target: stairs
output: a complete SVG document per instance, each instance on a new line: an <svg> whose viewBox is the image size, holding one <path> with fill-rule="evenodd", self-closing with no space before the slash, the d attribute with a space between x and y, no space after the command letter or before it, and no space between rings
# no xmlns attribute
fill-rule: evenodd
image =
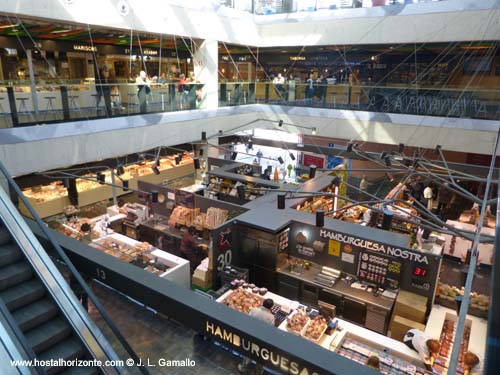
<svg viewBox="0 0 500 375"><path fill-rule="evenodd" d="M39 360L57 360L61 358L67 360L78 359L82 360L91 359L90 354L63 314L25 258L21 250L14 241L6 227L0 222L0 298L7 307L18 326L19 329L24 335L27 342ZM49 366L44 368L49 375L61 373L68 374L96 375L102 373L98 367L75 367L67 368L55 366Z"/></svg>

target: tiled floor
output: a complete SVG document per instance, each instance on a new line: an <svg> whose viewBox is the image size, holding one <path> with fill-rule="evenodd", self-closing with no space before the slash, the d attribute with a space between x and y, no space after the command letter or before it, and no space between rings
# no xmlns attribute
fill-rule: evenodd
<svg viewBox="0 0 500 375"><path fill-rule="evenodd" d="M204 340L187 328L173 321L162 317L134 303L125 297L105 287L94 282L92 288L110 316L129 343L143 361L149 359L149 363L158 363L158 359L163 358L167 360L180 360L188 358L195 361L196 365L190 368L148 367L151 374L188 375L200 374L207 375L221 375L238 374L237 366L240 359L210 342ZM102 319L95 308L91 305L90 314L93 319L105 333L106 337L110 337ZM129 357L118 350L115 342L110 340L120 356L124 358Z"/></svg>

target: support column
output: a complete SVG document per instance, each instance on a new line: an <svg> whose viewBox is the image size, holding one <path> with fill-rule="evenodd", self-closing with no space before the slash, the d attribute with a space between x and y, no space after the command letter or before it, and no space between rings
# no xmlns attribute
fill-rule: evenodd
<svg viewBox="0 0 500 375"><path fill-rule="evenodd" d="M30 49L29 48L26 52L28 64L30 80L31 93L33 104L33 108L35 113L39 113L38 100L34 70L32 58L32 50Z"/></svg>
<svg viewBox="0 0 500 375"><path fill-rule="evenodd" d="M199 103L198 108L202 108L211 109L218 108L218 42L214 40L205 40L195 51L193 56L194 68L194 73L197 81L204 85L202 89L202 101Z"/></svg>

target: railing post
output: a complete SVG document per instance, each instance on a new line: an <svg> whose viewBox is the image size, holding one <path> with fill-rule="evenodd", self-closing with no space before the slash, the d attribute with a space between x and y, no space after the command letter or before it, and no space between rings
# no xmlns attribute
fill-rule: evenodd
<svg viewBox="0 0 500 375"><path fill-rule="evenodd" d="M67 87L65 86L60 86L61 98L63 113L63 118L65 121L69 121L70 119L69 109L68 94Z"/></svg>
<svg viewBox="0 0 500 375"><path fill-rule="evenodd" d="M265 103L268 103L269 101L270 85L269 83L265 83Z"/></svg>
<svg viewBox="0 0 500 375"><path fill-rule="evenodd" d="M220 103L223 103L224 107L225 106L228 104L226 103L227 99L227 87L226 83L221 83L219 87L220 87L219 100Z"/></svg>
<svg viewBox="0 0 500 375"><path fill-rule="evenodd" d="M249 84L248 105L249 104L254 104L255 102L255 82L254 84L253 82Z"/></svg>
<svg viewBox="0 0 500 375"><path fill-rule="evenodd" d="M19 125L19 118L16 106L15 96L14 92L14 88L12 86L8 86L7 88L8 98L11 113L12 123L13 127L18 127Z"/></svg>

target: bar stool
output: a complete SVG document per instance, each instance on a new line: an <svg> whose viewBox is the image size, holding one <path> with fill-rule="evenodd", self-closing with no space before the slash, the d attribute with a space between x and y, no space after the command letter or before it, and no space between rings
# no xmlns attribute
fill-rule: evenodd
<svg viewBox="0 0 500 375"><path fill-rule="evenodd" d="M54 113L52 112L56 112L53 105L53 100L57 99L56 98L55 96L45 96L44 99L46 99L46 105L44 117L44 120L46 120L46 117L49 112Z"/></svg>
<svg viewBox="0 0 500 375"><path fill-rule="evenodd" d="M69 108L70 111L75 111L80 110L80 108L76 100L77 99L80 97L76 95L71 95L67 97L70 99Z"/></svg>
<svg viewBox="0 0 500 375"><path fill-rule="evenodd" d="M168 92L163 91L159 92L159 93L161 97L161 101L162 111L165 111L164 100L164 98L167 93Z"/></svg>
<svg viewBox="0 0 500 375"><path fill-rule="evenodd" d="M16 98L16 100L20 101L19 109L18 110L18 114L24 114L26 115L30 114L30 113L25 102L29 100L29 98Z"/></svg>

